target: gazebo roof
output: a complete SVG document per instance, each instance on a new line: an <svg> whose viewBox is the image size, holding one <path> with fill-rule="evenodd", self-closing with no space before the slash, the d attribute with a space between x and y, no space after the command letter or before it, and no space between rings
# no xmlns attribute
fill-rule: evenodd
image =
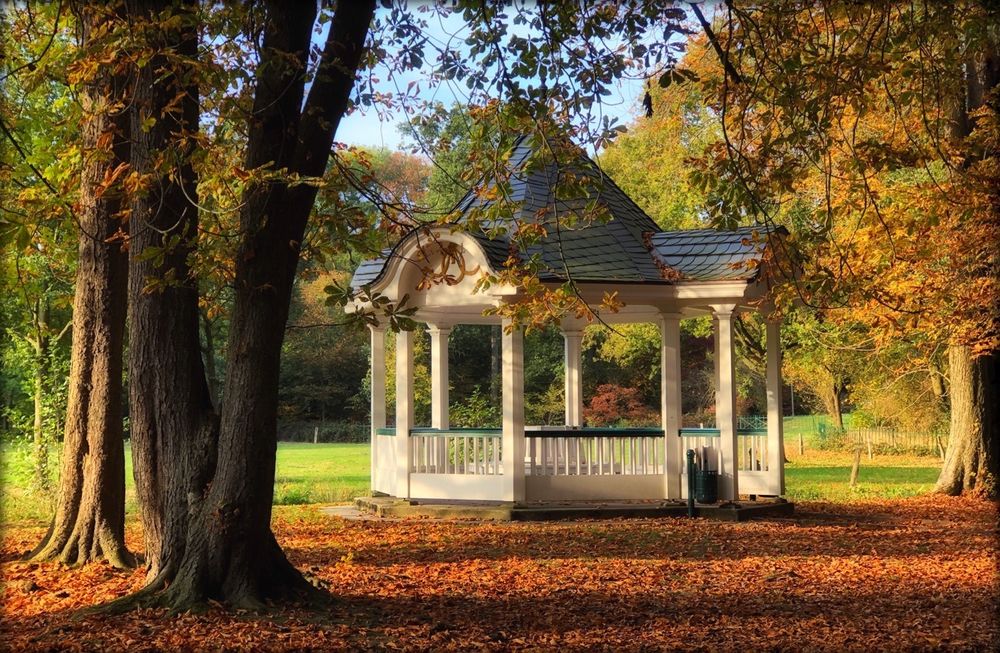
<svg viewBox="0 0 1000 653"><path fill-rule="evenodd" d="M577 282L641 283L670 284L677 281L723 281L754 280L761 268L748 262L759 260L770 233L785 234L784 228L770 229L764 226L743 227L729 231L706 229L665 232L579 148L571 164L528 165L533 150L527 139L523 138L516 144L509 163L511 171L507 195L517 222L543 224L549 236L521 253L522 257L538 256L543 265L538 277L543 281L564 281L568 274ZM387 264L403 243L417 235L421 228L417 227L393 248L383 252L381 257L361 263L352 280L352 287L357 288L379 281L387 268ZM495 271L501 270L511 252L510 241L506 237L492 238L470 231ZM487 208L495 200L485 199L496 195L479 188L466 194L456 207L461 224L471 211ZM567 197L556 191L560 177L568 172L579 179L580 197ZM577 219L588 203L606 211L607 221L589 221ZM495 187L496 181L491 179L485 190Z"/></svg>

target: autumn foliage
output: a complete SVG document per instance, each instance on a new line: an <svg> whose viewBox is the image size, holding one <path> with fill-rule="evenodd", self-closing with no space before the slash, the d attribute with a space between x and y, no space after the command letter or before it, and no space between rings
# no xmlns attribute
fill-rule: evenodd
<svg viewBox="0 0 1000 653"><path fill-rule="evenodd" d="M71 570L17 561L16 556L40 538L40 528L12 528L3 535L2 641L7 649L124 650L312 649L495 650L519 649L624 650L699 649L885 650L954 648L960 650L988 650L999 642L995 505L980 501L939 496L879 503L798 505L795 518L737 524L685 519L616 520L520 524L452 521L349 521L319 514L316 507L278 510L274 530L293 563L332 591L334 604L316 613L281 606L265 617L211 606L205 613L170 616L163 610L138 610L119 617L81 615L77 610L142 587L143 571L124 574L98 563ZM129 546L138 549L142 536L135 525L128 529Z"/></svg>
<svg viewBox="0 0 1000 653"><path fill-rule="evenodd" d="M638 389L622 387L614 384L603 384L598 386L588 406L584 408L583 414L588 426L610 426L623 424L632 425L652 425L659 421L659 413L643 403Z"/></svg>

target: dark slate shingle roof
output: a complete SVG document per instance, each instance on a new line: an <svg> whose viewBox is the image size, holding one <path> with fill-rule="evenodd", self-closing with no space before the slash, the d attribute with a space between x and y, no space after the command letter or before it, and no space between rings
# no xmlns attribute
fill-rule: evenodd
<svg viewBox="0 0 1000 653"><path fill-rule="evenodd" d="M644 234L659 232L659 226L601 170L581 149L577 149L573 161L526 167L533 150L527 139L522 138L515 146L510 159L509 202L517 208L514 217L519 222L540 222L548 229L548 237L525 252L526 256L539 255L545 267L538 275L545 280L565 279L567 270L577 281L649 281L661 279L660 273L644 244ZM579 225L574 228L565 225L566 217L580 216L587 202L595 202L611 216L610 221ZM569 171L585 180L580 197L556 197L559 173ZM483 200L478 192L470 192L458 203L457 210L464 215L477 208L487 208L493 200ZM487 188L495 187L495 181L490 181Z"/></svg>
<svg viewBox="0 0 1000 653"><path fill-rule="evenodd" d="M760 266L747 266L748 261L759 258L769 235L767 227L743 227L733 231L718 231L710 229L664 232L580 149L572 163L562 167L588 180L583 186L586 197L556 198L559 170L554 163L546 166L525 166L532 151L525 138L515 145L510 161L509 197L517 222L542 222L549 236L521 254L525 257L537 256L544 265L538 276L543 280L563 280L568 275L579 282L637 282L668 283L678 280L711 281L748 280L756 278ZM483 248L493 269L500 270L509 256L510 244L505 237L491 239L481 233L471 233ZM383 251L381 258L363 261L351 281L354 288L377 281L394 249ZM567 227L566 218L592 200L606 208L611 220ZM464 217L474 210L488 207L494 202L470 191L455 208ZM486 187L493 188L497 183L491 180ZM787 233L781 226L774 232Z"/></svg>
<svg viewBox="0 0 1000 653"><path fill-rule="evenodd" d="M761 267L748 263L760 259L770 233L781 234L788 233L783 227L771 228L764 226L751 226L729 231L706 229L654 233L650 239L656 259L664 265L680 274L682 278L698 281L750 280L756 278Z"/></svg>

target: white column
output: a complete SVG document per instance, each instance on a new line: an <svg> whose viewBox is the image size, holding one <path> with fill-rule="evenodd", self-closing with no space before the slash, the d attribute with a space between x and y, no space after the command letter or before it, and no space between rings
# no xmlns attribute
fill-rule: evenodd
<svg viewBox="0 0 1000 653"><path fill-rule="evenodd" d="M371 376L370 380L371 398L371 429L370 470L371 486L373 491L383 491L379 472L378 439L377 430L386 426L386 381L384 327L370 327L371 357Z"/></svg>
<svg viewBox="0 0 1000 653"><path fill-rule="evenodd" d="M563 330L565 346L564 350L565 354L565 425L577 427L582 426L583 395L582 386L582 344L583 332L578 330Z"/></svg>
<svg viewBox="0 0 1000 653"><path fill-rule="evenodd" d="M433 428L445 430L450 427L449 406L448 341L451 330L449 326L438 324L429 326L431 350L431 424ZM431 449L430 454L438 473L442 473L446 465L447 449L447 441L442 438L434 438L431 442Z"/></svg>
<svg viewBox="0 0 1000 653"><path fill-rule="evenodd" d="M717 336L718 386L716 410L717 427L720 431L721 460L719 473L720 497L724 500L737 500L739 494L737 465L738 451L734 343L733 331L734 305L713 306L718 325Z"/></svg>
<svg viewBox="0 0 1000 653"><path fill-rule="evenodd" d="M768 471L769 483L775 494L785 494L782 396L781 352L780 333L780 320L768 320L766 322L766 378L768 449Z"/></svg>
<svg viewBox="0 0 1000 653"><path fill-rule="evenodd" d="M413 426L414 412L413 352L413 331L399 331L396 340L396 408L395 412L396 426L395 442L396 448L396 496L402 498L410 498L409 485L409 472L411 465L411 452L409 432Z"/></svg>
<svg viewBox="0 0 1000 653"><path fill-rule="evenodd" d="M431 355L431 427L439 429L449 429L449 383L448 360L448 343L451 327L440 325L432 325L427 329L430 335Z"/></svg>
<svg viewBox="0 0 1000 653"><path fill-rule="evenodd" d="M684 456L679 431L681 427L681 384L680 313L662 313L661 320L661 418L664 433L664 484L664 496L668 499L681 499L680 473Z"/></svg>
<svg viewBox="0 0 1000 653"><path fill-rule="evenodd" d="M718 317L713 314L712 319L713 345L713 371L714 405L718 406L719 402L720 382L720 371L719 348L720 337L719 332L719 324ZM718 427L718 421L715 426Z"/></svg>
<svg viewBox="0 0 1000 653"><path fill-rule="evenodd" d="M524 426L524 405L523 332L519 329L511 330L509 321L504 319L502 339L502 448L504 501L519 502L524 501L525 451Z"/></svg>

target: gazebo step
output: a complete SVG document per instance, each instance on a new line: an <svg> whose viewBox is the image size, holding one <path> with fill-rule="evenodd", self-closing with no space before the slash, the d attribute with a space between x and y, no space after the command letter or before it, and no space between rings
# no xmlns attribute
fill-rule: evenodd
<svg viewBox="0 0 1000 653"><path fill-rule="evenodd" d="M679 502L632 502L592 501L515 504L490 502L449 502L411 501L390 497L360 497L355 499L356 506L363 512L386 518L470 519L504 521L545 521L569 519L646 518L669 517L683 517L687 515L686 503ZM695 510L698 517L722 521L744 521L755 518L767 518L793 515L794 504L781 500L763 500L724 504L697 504Z"/></svg>

